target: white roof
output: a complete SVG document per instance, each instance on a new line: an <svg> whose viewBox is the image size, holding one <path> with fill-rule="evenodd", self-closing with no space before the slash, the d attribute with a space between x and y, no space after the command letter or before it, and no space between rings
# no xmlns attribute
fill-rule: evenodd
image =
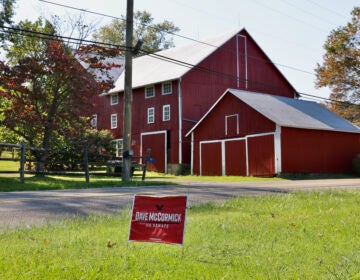
<svg viewBox="0 0 360 280"><path fill-rule="evenodd" d="M125 66L125 58L123 57L107 57L104 59L102 59L102 63L105 65L109 65L113 64L120 65L116 67L113 67L109 70L108 71L107 75L101 72L101 70L94 68L93 69L89 68L89 64L81 60L77 55L76 57L80 64L91 73L93 74L98 81L100 81L107 78L111 78L114 82L118 80L119 77L124 70ZM95 56L95 54L89 54L87 55L94 56Z"/></svg>
<svg viewBox="0 0 360 280"><path fill-rule="evenodd" d="M237 30L215 37L181 47L169 49L152 54L143 56L133 59L132 87L137 88L146 85L177 79L181 77L190 70L193 66L198 64L239 32L239 30ZM115 88L108 93L123 91L124 89L124 80L125 70L115 83Z"/></svg>
<svg viewBox="0 0 360 280"><path fill-rule="evenodd" d="M300 128L308 129L327 130L360 133L360 128L354 125L350 122L339 116L317 103L313 102L267 94L258 93L233 89L228 89L217 101L207 113L203 117L191 130L187 135L188 136L203 120L221 100L228 93L232 94L264 116L280 126Z"/></svg>

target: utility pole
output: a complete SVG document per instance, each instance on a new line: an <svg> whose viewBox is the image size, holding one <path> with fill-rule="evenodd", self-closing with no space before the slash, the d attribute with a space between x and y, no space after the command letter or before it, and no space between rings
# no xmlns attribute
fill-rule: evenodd
<svg viewBox="0 0 360 280"><path fill-rule="evenodd" d="M131 165L132 157L133 153L131 149L131 132L132 110L132 58L133 24L133 14L134 0L127 0L126 30L126 40L125 63L124 101L123 114L123 158L122 177L122 181L129 181L131 177Z"/></svg>

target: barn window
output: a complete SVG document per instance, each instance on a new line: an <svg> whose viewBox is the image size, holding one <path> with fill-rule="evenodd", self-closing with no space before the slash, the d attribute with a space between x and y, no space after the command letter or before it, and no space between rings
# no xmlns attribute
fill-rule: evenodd
<svg viewBox="0 0 360 280"><path fill-rule="evenodd" d="M155 90L154 86L147 86L149 87L145 87L145 98L150 98L155 97Z"/></svg>
<svg viewBox="0 0 360 280"><path fill-rule="evenodd" d="M111 94L110 99L110 105L114 105L118 104L118 93L114 93L116 94Z"/></svg>
<svg viewBox="0 0 360 280"><path fill-rule="evenodd" d="M163 121L169 121L170 119L170 105L164 105L163 108Z"/></svg>
<svg viewBox="0 0 360 280"><path fill-rule="evenodd" d="M149 108L148 107L147 123L150 124L155 122L155 108L153 107Z"/></svg>
<svg viewBox="0 0 360 280"><path fill-rule="evenodd" d="M90 123L91 128L95 128L96 130L97 126L97 114L93 114L91 118Z"/></svg>
<svg viewBox="0 0 360 280"><path fill-rule="evenodd" d="M164 82L166 83L162 83L162 93L163 95L167 94L171 94L172 92L172 83L170 82Z"/></svg>
<svg viewBox="0 0 360 280"><path fill-rule="evenodd" d="M115 141L114 139L115 147L116 157L122 157L123 153L123 139L116 139Z"/></svg>
<svg viewBox="0 0 360 280"><path fill-rule="evenodd" d="M231 115L226 115L225 118L225 135L229 137L231 137L235 136L239 134L239 116L238 114L235 114Z"/></svg>
<svg viewBox="0 0 360 280"><path fill-rule="evenodd" d="M117 127L117 114L112 114L111 117L111 129L116 129Z"/></svg>

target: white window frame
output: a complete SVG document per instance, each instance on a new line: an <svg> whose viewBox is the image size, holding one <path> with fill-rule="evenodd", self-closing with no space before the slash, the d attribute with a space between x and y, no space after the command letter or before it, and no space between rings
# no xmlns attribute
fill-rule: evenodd
<svg viewBox="0 0 360 280"><path fill-rule="evenodd" d="M111 129L116 129L117 127L118 120L117 119L117 114L111 114L111 119L110 117L111 125Z"/></svg>
<svg viewBox="0 0 360 280"><path fill-rule="evenodd" d="M155 86L153 85L151 86L149 86L145 87L144 91L145 95L145 98L151 98L155 97ZM148 89L152 89L152 95L148 95Z"/></svg>
<svg viewBox="0 0 360 280"><path fill-rule="evenodd" d="M151 107L147 109L147 123L150 124L155 123L155 108L153 107Z"/></svg>
<svg viewBox="0 0 360 280"><path fill-rule="evenodd" d="M91 127L96 129L97 127L97 114L93 114L91 119L90 121L90 125Z"/></svg>
<svg viewBox="0 0 360 280"><path fill-rule="evenodd" d="M168 82L166 82L162 83L162 95L172 94L172 82L170 81ZM165 91L166 86L169 86L170 91Z"/></svg>
<svg viewBox="0 0 360 280"><path fill-rule="evenodd" d="M117 139L112 141L116 142L115 143L116 158L117 157L122 157L123 155L123 139Z"/></svg>
<svg viewBox="0 0 360 280"><path fill-rule="evenodd" d="M170 121L171 117L171 112L170 105L163 105L163 121Z"/></svg>
<svg viewBox="0 0 360 280"><path fill-rule="evenodd" d="M113 105L117 105L119 101L119 97L118 93L113 93L115 94L111 94L110 97L110 103L111 107Z"/></svg>

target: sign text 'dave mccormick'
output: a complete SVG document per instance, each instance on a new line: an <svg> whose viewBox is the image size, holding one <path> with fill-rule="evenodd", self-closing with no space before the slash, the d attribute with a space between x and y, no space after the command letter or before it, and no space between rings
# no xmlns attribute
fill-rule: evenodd
<svg viewBox="0 0 360 280"><path fill-rule="evenodd" d="M132 214L130 226L129 241L158 242L172 244L183 245L184 232L187 201L187 196L175 196L157 197L151 196L135 195L134 198Z"/></svg>

